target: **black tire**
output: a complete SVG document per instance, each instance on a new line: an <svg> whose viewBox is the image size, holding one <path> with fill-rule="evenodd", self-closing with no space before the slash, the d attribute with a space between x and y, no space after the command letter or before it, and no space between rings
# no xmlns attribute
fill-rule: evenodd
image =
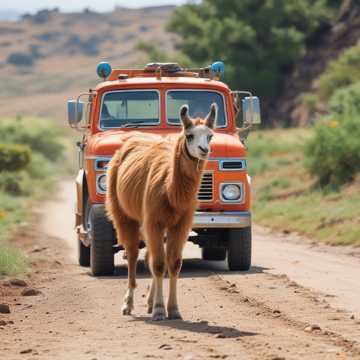
<svg viewBox="0 0 360 360"><path fill-rule="evenodd" d="M89 267L90 265L90 247L85 246L80 239L79 235L78 237L78 261L79 265L85 267Z"/></svg>
<svg viewBox="0 0 360 360"><path fill-rule="evenodd" d="M226 259L226 248L221 248L203 247L201 251L202 253L202 259L205 260L218 261L222 261Z"/></svg>
<svg viewBox="0 0 360 360"><path fill-rule="evenodd" d="M90 240L91 244L90 251L90 261L91 271L94 276L105 275L111 275L114 271L114 257L113 240L114 234L112 225L105 215L104 206L100 205L91 206L90 215L91 228L90 231Z"/></svg>
<svg viewBox="0 0 360 360"><path fill-rule="evenodd" d="M228 256L227 260L228 262L228 266L231 271L246 271L250 269L251 265L252 242L251 227L248 227L240 229L228 229Z"/></svg>

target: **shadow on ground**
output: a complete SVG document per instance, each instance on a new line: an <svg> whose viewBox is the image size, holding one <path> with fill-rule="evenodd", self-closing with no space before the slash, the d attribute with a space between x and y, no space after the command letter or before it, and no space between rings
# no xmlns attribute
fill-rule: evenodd
<svg viewBox="0 0 360 360"><path fill-rule="evenodd" d="M179 330L197 333L203 333L215 335L219 338L237 338L247 336L253 336L258 334L254 332L242 331L232 327L220 326L215 326L209 325L207 321L195 321L173 320L168 320L153 322L150 317L139 316L141 317L134 317L132 321L136 322L139 321L143 322L147 324L158 325L162 327L169 328L173 328Z"/></svg>
<svg viewBox="0 0 360 360"><path fill-rule="evenodd" d="M206 277L215 273L218 274L228 274L237 275L241 274L245 275L263 273L267 268L256 266L252 266L249 271L235 272L229 272L227 265L225 261L205 261L200 259L194 258L188 258L183 260L183 264L181 272L180 277L184 278L195 277ZM127 278L127 264L123 263L116 266L114 274L111 276L97 277L103 279L118 279ZM139 260L137 268L137 278L142 279L151 277L150 271L148 269L144 261L145 260ZM91 275L89 271L86 275Z"/></svg>

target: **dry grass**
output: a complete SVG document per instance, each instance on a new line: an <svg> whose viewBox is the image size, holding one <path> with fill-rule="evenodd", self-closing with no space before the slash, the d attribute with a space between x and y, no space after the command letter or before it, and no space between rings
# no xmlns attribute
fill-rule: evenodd
<svg viewBox="0 0 360 360"><path fill-rule="evenodd" d="M35 116L55 118L63 120L65 112L65 104L67 99L77 95L81 91L87 91L89 87L96 85L99 81L95 72L96 65L99 61L108 60L115 66L142 66L145 59L144 55L136 49L136 44L140 41L157 43L163 49L171 52L173 45L173 35L165 32L164 27L172 11L173 7L162 7L143 9L119 9L113 12L104 14L69 14L53 13L45 24L37 24L29 20L23 20L16 22L0 22L0 65L1 69L0 80L2 85L0 91L0 117L17 116ZM15 66L7 63L8 56L18 52L31 54L30 46L36 46L40 55L34 62L33 66ZM54 39L43 39L48 35L53 33Z"/></svg>

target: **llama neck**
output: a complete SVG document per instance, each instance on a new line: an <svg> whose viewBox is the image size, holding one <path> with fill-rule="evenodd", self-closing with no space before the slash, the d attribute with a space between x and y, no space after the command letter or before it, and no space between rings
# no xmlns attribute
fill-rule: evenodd
<svg viewBox="0 0 360 360"><path fill-rule="evenodd" d="M173 156L172 163L169 174L168 181L167 191L170 204L173 208L180 209L185 209L196 205L197 201L196 197L200 184L203 169L205 165L205 161L192 158L188 152L186 146L186 141L184 136L180 136L176 143Z"/></svg>

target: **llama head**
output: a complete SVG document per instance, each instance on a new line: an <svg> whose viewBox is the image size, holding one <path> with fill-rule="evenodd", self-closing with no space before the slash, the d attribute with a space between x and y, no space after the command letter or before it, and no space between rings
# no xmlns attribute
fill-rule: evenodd
<svg viewBox="0 0 360 360"><path fill-rule="evenodd" d="M183 105L180 110L180 118L183 125L184 130L184 134L186 138L186 147L190 155L194 158L201 160L205 160L210 152L210 142L213 136L213 128L216 120L217 114L217 104L213 103L210 108L210 111L206 118L202 119L201 118L191 119L188 114L188 110L189 110L187 105Z"/></svg>

